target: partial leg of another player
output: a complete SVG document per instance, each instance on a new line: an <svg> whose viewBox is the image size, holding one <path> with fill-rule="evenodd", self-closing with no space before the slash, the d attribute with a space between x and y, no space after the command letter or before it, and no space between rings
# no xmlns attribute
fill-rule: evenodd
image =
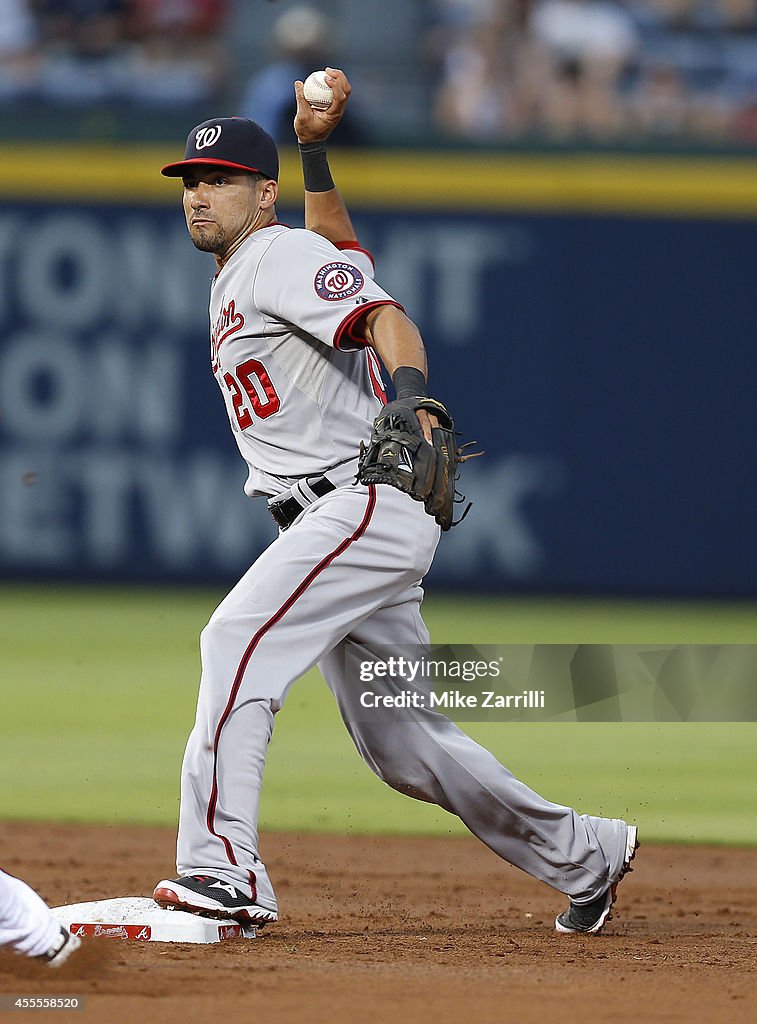
<svg viewBox="0 0 757 1024"><path fill-rule="evenodd" d="M79 938L73 935L56 920L47 905L31 887L21 880L0 870L0 946L9 946L17 952L30 958L36 958L52 967L60 967L81 944Z"/></svg>
<svg viewBox="0 0 757 1024"><path fill-rule="evenodd" d="M362 659L386 659L388 652L417 659L429 637L419 611L421 588L410 588L402 601L390 607L380 608L319 663L358 751L372 770L387 784L413 798L435 803L461 818L468 828L502 858L570 897L571 905L555 924L559 931L599 931L608 919L617 884L628 869L636 847L636 828L621 820L578 814L574 809L547 801L521 782L488 751L479 745L442 714L426 709L365 710L359 700L366 687L358 681L356 665ZM370 684L371 693L393 695L410 688L406 679L377 676ZM423 683L418 692L429 692Z"/></svg>

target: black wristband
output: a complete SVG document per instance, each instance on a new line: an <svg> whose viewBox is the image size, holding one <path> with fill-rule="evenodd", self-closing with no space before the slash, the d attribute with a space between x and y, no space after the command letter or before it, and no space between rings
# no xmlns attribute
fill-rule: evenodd
<svg viewBox="0 0 757 1024"><path fill-rule="evenodd" d="M334 189L335 185L329 167L325 142L298 143L302 165L305 190L312 193L328 192Z"/></svg>
<svg viewBox="0 0 757 1024"><path fill-rule="evenodd" d="M427 397L427 383L423 373L419 368L408 366L400 366L394 371L392 378L397 398L422 397Z"/></svg>

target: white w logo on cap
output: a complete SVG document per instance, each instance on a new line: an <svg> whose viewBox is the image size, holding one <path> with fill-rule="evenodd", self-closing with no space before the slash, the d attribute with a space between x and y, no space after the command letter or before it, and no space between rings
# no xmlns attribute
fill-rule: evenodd
<svg viewBox="0 0 757 1024"><path fill-rule="evenodd" d="M219 124L216 125L199 129L196 133L196 137L195 145L198 150L204 148L212 146L217 142L221 135L223 127Z"/></svg>

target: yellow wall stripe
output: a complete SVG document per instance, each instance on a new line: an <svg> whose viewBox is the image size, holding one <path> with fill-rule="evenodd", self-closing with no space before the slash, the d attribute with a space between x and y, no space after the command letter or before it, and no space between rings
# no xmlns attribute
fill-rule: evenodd
<svg viewBox="0 0 757 1024"><path fill-rule="evenodd" d="M347 201L365 208L579 212L687 216L749 217L757 215L757 158L573 155L523 155L390 151L353 151L332 149L331 163ZM181 141L175 146L125 146L5 144L0 159L4 200L16 199L169 204L178 200L179 182L160 177L159 167L180 155ZM282 152L281 188L284 205L300 204L302 186L297 154L287 149Z"/></svg>

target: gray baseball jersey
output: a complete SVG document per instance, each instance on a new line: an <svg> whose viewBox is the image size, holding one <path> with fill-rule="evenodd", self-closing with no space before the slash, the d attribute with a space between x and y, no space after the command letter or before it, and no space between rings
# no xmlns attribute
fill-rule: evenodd
<svg viewBox="0 0 757 1024"><path fill-rule="evenodd" d="M213 282L210 305L212 369L224 396L232 431L249 469L246 493L276 495L301 477L317 475L355 458L359 441L370 433L370 424L385 400L380 369L374 353L351 334L356 319L373 306L394 302L372 279L372 263L362 252L340 253L328 241L311 232L277 225L254 232L226 263Z"/></svg>
<svg viewBox="0 0 757 1024"><path fill-rule="evenodd" d="M294 681L318 663L358 750L371 769L391 787L454 812L500 856L580 902L593 899L615 881L623 869L627 829L623 821L578 815L573 809L548 802L520 782L488 752L437 711L417 709L389 727L384 719L369 720L356 705L356 682L348 653L370 658L389 648L417 650L430 640L420 613L423 578L431 564L441 531L421 504L393 487L354 484L356 450L383 400L377 365L354 331L356 321L372 303L394 302L372 279L361 255L347 255L312 233L276 225L252 233L213 281L211 305L213 369L224 396L233 432L250 472L246 488L250 495L298 496L301 513L260 556L213 614L201 637L202 674L196 719L183 761L177 861L180 874L221 888L232 885L250 902L249 918L275 921L278 901L259 851L258 805L267 748L276 715ZM183 905L194 896L179 880L160 882L155 895ZM387 696L403 689L407 682L386 677L372 687ZM324 473L335 489L319 494L309 484ZM188 904L212 909L213 901Z"/></svg>

